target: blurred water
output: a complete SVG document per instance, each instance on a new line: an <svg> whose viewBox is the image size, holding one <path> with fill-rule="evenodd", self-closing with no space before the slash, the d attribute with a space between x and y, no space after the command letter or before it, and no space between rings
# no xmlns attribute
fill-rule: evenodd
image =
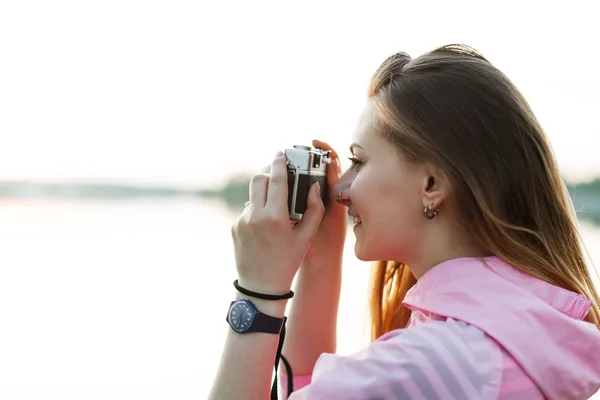
<svg viewBox="0 0 600 400"><path fill-rule="evenodd" d="M206 397L215 373L227 328L225 313L234 293L231 283L236 276L229 229L236 216L218 200L170 200L161 201L70 202L64 201L0 201L0 241L2 245L0 278L0 399L197 399ZM368 343L366 306L369 265L355 259L353 253L354 235L349 231L346 249L339 323L340 330L339 353L350 354ZM600 228L582 223L582 232L594 260L600 260Z"/></svg>

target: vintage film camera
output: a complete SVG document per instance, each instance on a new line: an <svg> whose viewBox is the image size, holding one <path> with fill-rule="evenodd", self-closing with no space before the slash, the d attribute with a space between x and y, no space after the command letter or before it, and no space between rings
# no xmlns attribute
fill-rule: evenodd
<svg viewBox="0 0 600 400"><path fill-rule="evenodd" d="M296 145L289 149L285 149L284 153L286 158L288 182L288 205L290 221L296 223L300 221L307 207L307 198L311 185L318 181L321 188L321 197L324 203L327 204L328 189L327 184L327 170L328 166L331 161L331 151L325 151L321 149L308 146ZM270 166L263 168L263 172L270 172Z"/></svg>
<svg viewBox="0 0 600 400"><path fill-rule="evenodd" d="M331 151L327 151L317 148L313 148L309 146L296 145L291 149L286 149L285 154L287 162L288 188L288 207L291 221L300 221L307 207L307 199L310 187L318 181L321 188L321 197L324 203L327 204L328 189L327 184L327 170L328 166L331 161Z"/></svg>

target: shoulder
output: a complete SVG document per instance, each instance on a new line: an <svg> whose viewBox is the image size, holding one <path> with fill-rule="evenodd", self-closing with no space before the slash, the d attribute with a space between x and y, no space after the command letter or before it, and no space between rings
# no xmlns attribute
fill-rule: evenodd
<svg viewBox="0 0 600 400"><path fill-rule="evenodd" d="M411 399L496 398L502 371L502 361L499 347L484 332L468 324L450 319L445 321L430 321L408 329L392 331L369 345L362 351L350 356L342 356L331 354L323 354L315 366L311 384L300 390L297 398L332 398L331 396L346 398Z"/></svg>

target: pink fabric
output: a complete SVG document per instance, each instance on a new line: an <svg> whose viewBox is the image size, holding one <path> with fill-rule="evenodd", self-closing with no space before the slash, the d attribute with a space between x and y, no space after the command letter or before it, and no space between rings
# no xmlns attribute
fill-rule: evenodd
<svg viewBox="0 0 600 400"><path fill-rule="evenodd" d="M491 341L486 345L493 345L501 355L501 362L493 366L494 372L501 376L501 382L499 382L499 390L496 397L483 397L486 398L511 399L543 400L544 396L535 383L523 370L510 354L509 354L491 338L486 335L486 341ZM434 314L423 312L415 309L411 314L410 320L407 329L422 323L433 320L445 320L445 318Z"/></svg>
<svg viewBox="0 0 600 400"><path fill-rule="evenodd" d="M543 400L544 396L533 380L527 375L513 357L512 357L503 349L501 349L502 355L502 363L501 367L502 371L502 379L498 396L499 399L516 399L539 400Z"/></svg>
<svg viewBox="0 0 600 400"><path fill-rule="evenodd" d="M586 399L600 388L600 331L591 324L581 321L590 309L592 303L582 296L551 285L523 273L495 257L482 259L464 258L447 261L435 267L422 277L406 296L404 304L413 311L408 327L390 332L372 343L359 353L346 357L323 353L315 366L312 377L294 377L294 392L289 399L401 399L460 398L507 399Z"/></svg>
<svg viewBox="0 0 600 400"><path fill-rule="evenodd" d="M284 369L280 367L279 374L278 388L279 390L279 397L286 399L288 390L287 385L287 380L288 376ZM295 391L296 391L306 386L311 383L312 375L294 375L292 379L293 379L293 387Z"/></svg>

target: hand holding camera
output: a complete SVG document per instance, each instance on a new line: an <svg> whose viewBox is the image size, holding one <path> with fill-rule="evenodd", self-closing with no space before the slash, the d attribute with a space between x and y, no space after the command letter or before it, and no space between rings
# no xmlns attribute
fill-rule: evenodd
<svg viewBox="0 0 600 400"><path fill-rule="evenodd" d="M320 180L326 179L325 171L321 176L321 169L326 170L329 156L326 152L310 151L297 145L294 149L286 150L290 158L280 152L271 164L270 174L256 174L250 182L250 202L232 227L234 250L240 285L250 290L263 293L284 293L289 291L293 279L312 242L325 211L323 199L327 192L326 184L320 187ZM290 226L290 220L300 222L294 227ZM313 170L320 173L311 174Z"/></svg>

